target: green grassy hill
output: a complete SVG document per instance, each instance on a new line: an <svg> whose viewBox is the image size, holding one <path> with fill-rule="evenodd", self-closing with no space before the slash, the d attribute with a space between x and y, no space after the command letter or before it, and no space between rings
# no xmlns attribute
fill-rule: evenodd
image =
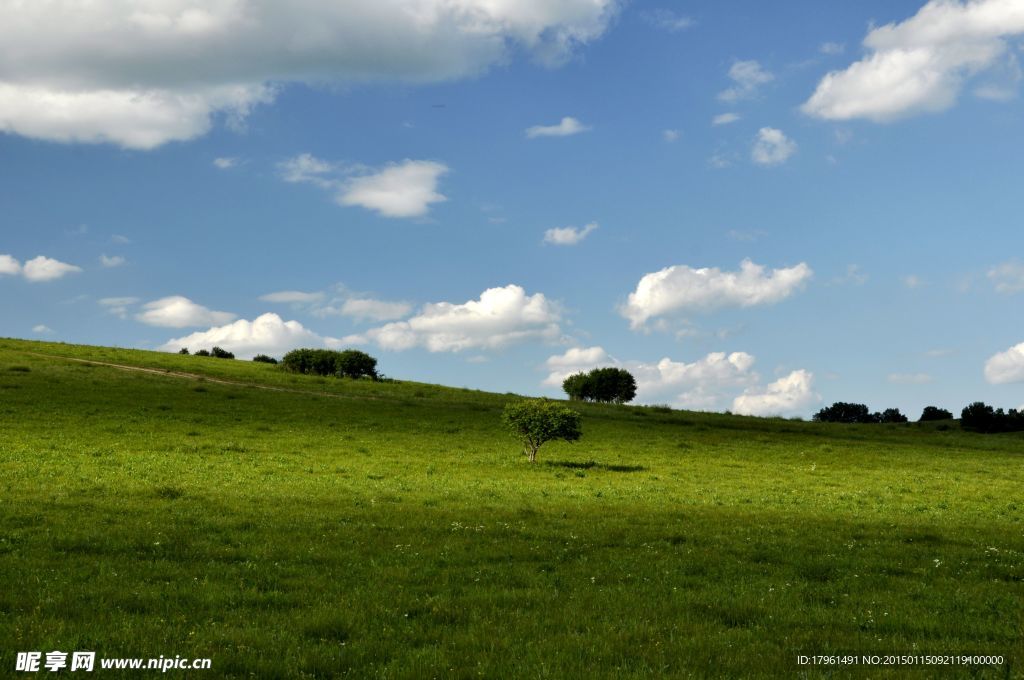
<svg viewBox="0 0 1024 680"><path fill-rule="evenodd" d="M289 375L268 364L3 339L0 343L0 654L0 675L13 672L16 651L93 650L106 657L211 657L214 668L201 677L474 677L587 678L825 676L834 671L796 666L797 654L990 653L1007 657L998 669L942 668L943 677L1024 677L1024 436L965 434L956 425L844 426L616 406L582 405L584 437L579 443L547 443L532 467L500 425L501 407L513 397L413 383L370 383ZM875 669L857 677L906 677L907 669ZM154 370L130 371L70 359L125 364Z"/></svg>

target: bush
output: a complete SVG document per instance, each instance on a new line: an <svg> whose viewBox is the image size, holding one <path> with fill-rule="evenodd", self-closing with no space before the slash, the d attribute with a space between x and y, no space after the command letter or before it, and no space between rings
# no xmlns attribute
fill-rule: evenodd
<svg viewBox="0 0 1024 680"><path fill-rule="evenodd" d="M350 349L339 352L335 362L335 370L337 377L347 377L356 379L366 377L377 380L378 376L376 369L377 360L366 353Z"/></svg>
<svg viewBox="0 0 1024 680"><path fill-rule="evenodd" d="M933 406L926 406L923 410L918 422L923 422L947 420L953 420L953 415L950 411Z"/></svg>
<svg viewBox="0 0 1024 680"><path fill-rule="evenodd" d="M189 355L190 353L188 348L187 347L183 347L179 350L178 354L183 355Z"/></svg>
<svg viewBox="0 0 1024 680"><path fill-rule="evenodd" d="M627 370L611 367L593 369L587 373L578 373L570 376L563 381L563 389L571 399L587 401L623 403L631 401L636 395L636 380Z"/></svg>
<svg viewBox="0 0 1024 680"><path fill-rule="evenodd" d="M356 350L335 351L331 350L303 348L290 351L282 359L281 364L287 371L313 375L358 378L367 377L376 381L379 377L376 370L377 360L366 353Z"/></svg>
<svg viewBox="0 0 1024 680"><path fill-rule="evenodd" d="M503 421L510 431L521 439L525 448L523 452L531 463L535 462L538 450L544 442L558 439L570 442L578 440L581 436L580 424L581 418L579 413L558 403L544 399L515 401L506 405L503 412Z"/></svg>
<svg viewBox="0 0 1024 680"><path fill-rule="evenodd" d="M207 357L211 356L211 352L205 349L202 349L195 352L193 356L200 356Z"/></svg>
<svg viewBox="0 0 1024 680"><path fill-rule="evenodd" d="M253 357L252 361L261 363L274 364L279 364L277 359L264 354L259 354Z"/></svg>
<svg viewBox="0 0 1024 680"><path fill-rule="evenodd" d="M211 351L211 356L216 358L229 359L233 359L235 358L234 354L217 346L214 346Z"/></svg>

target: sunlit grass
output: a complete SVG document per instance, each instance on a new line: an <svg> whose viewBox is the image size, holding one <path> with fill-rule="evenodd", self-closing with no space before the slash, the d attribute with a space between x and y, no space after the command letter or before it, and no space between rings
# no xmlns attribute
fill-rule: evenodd
<svg viewBox="0 0 1024 680"><path fill-rule="evenodd" d="M499 422L506 396L410 383L370 383L292 376L266 364L19 341L0 341L0 584L0 668L12 671L17 650L94 649L104 656L211 656L216 676L545 677L759 677L826 674L796 667L797 653L1001 653L1014 665L988 670L986 677L1022 677L1024 436L966 434L954 426L843 426L582 404L584 438L576 444L547 443L531 467ZM27 352L109 361L297 390L288 393L121 370L35 356ZM906 669L874 669L869 677L905 677Z"/></svg>

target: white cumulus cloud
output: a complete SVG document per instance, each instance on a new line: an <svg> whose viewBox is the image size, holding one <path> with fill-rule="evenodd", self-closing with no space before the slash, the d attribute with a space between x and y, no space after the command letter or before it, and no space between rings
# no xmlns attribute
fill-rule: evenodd
<svg viewBox="0 0 1024 680"><path fill-rule="evenodd" d="M618 0L303 0L297 4L263 0L213 0L201 3L190 0L65 2L61 1L0 2L0 131L61 142L108 142L130 148L150 149L171 141L191 139L208 131L218 116L238 125L254 106L272 101L279 86L294 82L315 83L380 81L437 82L473 76L522 52L553 66L567 59L578 47L601 37L619 6Z"/></svg>
<svg viewBox="0 0 1024 680"><path fill-rule="evenodd" d="M383 216L398 218L424 216L432 204L447 201L446 197L437 191L438 180L450 170L447 166L438 162L418 160L406 160L400 163L390 165L375 173L349 179L343 186L337 199L340 204L347 206L358 206L375 211Z"/></svg>
<svg viewBox="0 0 1024 680"><path fill-rule="evenodd" d="M6 254L0 254L0 275L19 275L21 272L21 263L15 258Z"/></svg>
<svg viewBox="0 0 1024 680"><path fill-rule="evenodd" d="M275 313L266 313L251 321L243 319L231 323L170 340L158 348L163 351L176 352L182 348L199 349L210 349L217 346L232 352L240 359L250 359L257 354L279 356L294 348L314 346L339 347L339 341L333 338L321 336L305 328L297 321L285 321Z"/></svg>
<svg viewBox="0 0 1024 680"><path fill-rule="evenodd" d="M810 406L820 401L820 396L813 391L813 374L800 368L762 388L752 388L734 399L732 411L741 415L764 416L779 416L800 414Z"/></svg>
<svg viewBox="0 0 1024 680"><path fill-rule="evenodd" d="M561 355L553 355L546 360L545 365L549 372L548 376L544 379L543 384L553 386L561 386L562 382L570 375L602 366L618 365L618 361L609 356L603 348L599 346L585 348L577 347L569 349Z"/></svg>
<svg viewBox="0 0 1024 680"><path fill-rule="evenodd" d="M797 144L786 136L781 130L764 126L759 131L751 151L751 159L757 164L765 166L772 166L782 164L792 156L797 150Z"/></svg>
<svg viewBox="0 0 1024 680"><path fill-rule="evenodd" d="M331 192L339 205L364 207L386 217L399 218L421 217L427 214L432 204L446 201L447 197L438 191L439 179L450 171L447 165L434 161L406 159L375 170L361 165L342 165L322 160L308 153L303 153L277 164L281 179L291 183L307 183Z"/></svg>
<svg viewBox="0 0 1024 680"><path fill-rule="evenodd" d="M1024 382L1024 343L1020 343L1003 352L999 352L988 359L984 367L984 374L987 381L992 384L1000 384Z"/></svg>
<svg viewBox="0 0 1024 680"><path fill-rule="evenodd" d="M726 306L743 307L777 303L803 288L814 273L806 263L769 271L763 266L744 259L737 272L723 271L717 268L694 268L684 265L672 266L643 276L620 311L630 321L633 328L640 328L653 317L686 310L707 310Z"/></svg>
<svg viewBox="0 0 1024 680"><path fill-rule="evenodd" d="M116 268L126 263L126 259L122 256L108 256L105 254L101 254L100 259L100 264L105 268Z"/></svg>
<svg viewBox="0 0 1024 680"><path fill-rule="evenodd" d="M863 118L879 122L886 122L917 114L942 111L954 104L966 81L977 74L993 67L1009 54L1011 38L1024 34L1024 5L1018 0L930 0L912 18L872 29L863 42L869 54L845 69L827 73L801 109L809 115L832 120Z"/></svg>
<svg viewBox="0 0 1024 680"><path fill-rule="evenodd" d="M573 227L568 227L552 228L545 231L544 242L550 244L568 246L576 245L586 238L590 233L599 228L599 226L596 222L592 222L581 228Z"/></svg>
<svg viewBox="0 0 1024 680"><path fill-rule="evenodd" d="M525 131L526 138L549 137L558 137L576 135L590 130L591 128L583 124L575 118L571 117L563 117L558 124L545 126L541 125L532 126Z"/></svg>
<svg viewBox="0 0 1024 680"><path fill-rule="evenodd" d="M143 311L136 315L136 319L146 324L154 326L177 328L222 324L229 322L236 318L236 314L220 311L213 311L182 296L169 296L142 305Z"/></svg>
<svg viewBox="0 0 1024 680"><path fill-rule="evenodd" d="M774 75L763 68L759 62L755 60L735 61L730 68L728 75L735 84L731 87L718 94L718 100L725 102L733 102L754 97L761 86L774 80Z"/></svg>
<svg viewBox="0 0 1024 680"><path fill-rule="evenodd" d="M408 320L390 323L367 331L363 337L385 349L399 351L421 346L432 352L456 352L468 349L494 349L531 340L555 341L560 337L560 310L540 292L529 296L518 284L503 287L486 289L478 299L459 304L446 302L432 303L423 306L419 313Z"/></svg>
<svg viewBox="0 0 1024 680"><path fill-rule="evenodd" d="M38 256L25 262L21 269L22 275L28 280L34 282L44 282L58 279L68 274L82 271L80 267L43 256Z"/></svg>
<svg viewBox="0 0 1024 680"><path fill-rule="evenodd" d="M713 410L727 402L729 394L757 382L759 376L753 369L755 358L746 352L713 352L693 362L676 361L666 357L654 363L632 360L621 361L611 356L600 346L571 348L562 354L549 357L544 364L549 373L542 384L559 388L569 375L599 367L612 366L627 369L637 380L637 403L671 402L675 407L696 410Z"/></svg>

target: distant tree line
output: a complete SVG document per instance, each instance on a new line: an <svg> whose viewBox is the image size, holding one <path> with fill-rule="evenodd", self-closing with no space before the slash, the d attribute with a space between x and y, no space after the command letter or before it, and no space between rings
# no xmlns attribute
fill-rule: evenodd
<svg viewBox="0 0 1024 680"><path fill-rule="evenodd" d="M195 352L194 356L210 357L226 359L234 359L235 355L231 352L223 349L215 345L211 350L201 349ZM189 355L190 353L188 347L182 347L178 353L182 355Z"/></svg>
<svg viewBox="0 0 1024 680"><path fill-rule="evenodd" d="M896 408L890 408L880 412L870 412L869 408L863 404L840 402L835 402L830 406L823 408L813 416L813 420L817 422L856 423L907 423L909 419Z"/></svg>
<svg viewBox="0 0 1024 680"><path fill-rule="evenodd" d="M627 370L611 367L596 368L588 372L580 372L569 376L563 382L563 389L571 400L590 401L622 404L631 401L636 395L637 388L635 379Z"/></svg>
<svg viewBox="0 0 1024 680"><path fill-rule="evenodd" d="M995 433L1024 431L1024 412L1013 409L1004 412L1002 408L997 409L982 402L975 402L962 409L960 422L963 429L982 433ZM830 406L823 408L813 416L813 420L819 422L854 423L905 423L909 420L898 409L892 408L872 413L865 404L835 402ZM954 416L950 411L933 406L927 406L923 410L918 422L928 422L953 420Z"/></svg>

